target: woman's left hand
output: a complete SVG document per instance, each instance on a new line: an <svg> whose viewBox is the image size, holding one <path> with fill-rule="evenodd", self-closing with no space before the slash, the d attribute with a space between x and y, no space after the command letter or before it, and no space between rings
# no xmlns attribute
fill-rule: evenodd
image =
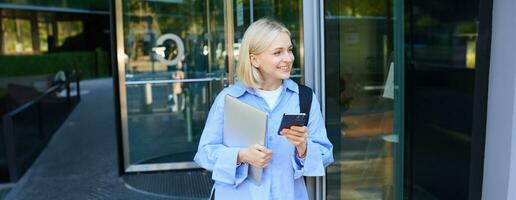
<svg viewBox="0 0 516 200"><path fill-rule="evenodd" d="M299 157L304 157L306 153L307 146L307 142L308 130L305 126L291 126L290 129L283 129L280 133L286 137L289 141L291 143L296 147L297 153Z"/></svg>

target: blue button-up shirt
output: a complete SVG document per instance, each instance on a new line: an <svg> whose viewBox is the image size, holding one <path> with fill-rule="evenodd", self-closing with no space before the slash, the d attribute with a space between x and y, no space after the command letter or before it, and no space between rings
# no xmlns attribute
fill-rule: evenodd
<svg viewBox="0 0 516 200"><path fill-rule="evenodd" d="M216 200L239 199L249 199L264 200L268 199L289 200L300 200L309 199L303 176L323 176L325 172L324 168L333 162L332 145L328 139L324 123L320 109L320 105L314 95L312 101L309 119L306 157L301 161L297 156L294 145L289 142L286 137L277 134L283 114L300 112L299 95L299 89L297 84L290 79L283 81L283 89L275 107L271 110L265 100L256 94L255 90L247 87L239 82L224 89L216 98L209 113L199 144L198 151L195 156L194 161L202 167L212 172L212 178L215 182L215 196ZM262 182L260 187L247 178L249 164L244 164L237 166L237 159L239 148L224 146L223 141L223 111L225 95L233 96L246 103L268 113L267 128L265 146L273 152L268 167L264 168L262 176Z"/></svg>

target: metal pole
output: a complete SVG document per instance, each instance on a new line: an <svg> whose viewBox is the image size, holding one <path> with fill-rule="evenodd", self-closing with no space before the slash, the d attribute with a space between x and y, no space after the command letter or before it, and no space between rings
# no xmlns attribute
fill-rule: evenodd
<svg viewBox="0 0 516 200"><path fill-rule="evenodd" d="M209 0L206 0L206 14L207 26L206 31L207 29L207 35L208 55L207 53L208 59L207 76L212 77L213 77L212 71L211 66L212 68L212 49L211 45L212 35L210 27L211 29L211 24L210 19L211 21L210 14L210 4ZM207 95L211 102L213 91L213 85L210 80L210 82L207 83L208 91ZM218 66L219 70L221 66Z"/></svg>
<svg viewBox="0 0 516 200"><path fill-rule="evenodd" d="M81 92L80 87L80 80L81 80L80 76L80 72L78 71L77 70L75 74L76 82L76 86L77 96L77 100L80 101L81 97L80 90Z"/></svg>
<svg viewBox="0 0 516 200"><path fill-rule="evenodd" d="M187 140L188 142L192 142L193 141L192 120L192 113L190 99L190 94L189 90L186 90L185 93L185 116L186 122L187 136Z"/></svg>
<svg viewBox="0 0 516 200"><path fill-rule="evenodd" d="M254 21L254 1L252 0L249 1L250 17L250 23L251 25Z"/></svg>
<svg viewBox="0 0 516 200"><path fill-rule="evenodd" d="M225 24L224 22L225 37L226 47L227 61L228 73L229 71L228 78L229 85L234 83L235 69L234 48L233 43L234 45L234 29L233 4L233 0L224 0L224 16Z"/></svg>

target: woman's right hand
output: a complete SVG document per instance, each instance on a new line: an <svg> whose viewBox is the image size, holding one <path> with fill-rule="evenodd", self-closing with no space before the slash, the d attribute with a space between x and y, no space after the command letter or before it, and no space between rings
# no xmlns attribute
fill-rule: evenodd
<svg viewBox="0 0 516 200"><path fill-rule="evenodd" d="M244 162L256 167L263 168L267 167L272 156L272 150L268 149L265 147L261 145L257 144L253 144L246 148L242 148L238 153L238 155L237 162L240 163Z"/></svg>

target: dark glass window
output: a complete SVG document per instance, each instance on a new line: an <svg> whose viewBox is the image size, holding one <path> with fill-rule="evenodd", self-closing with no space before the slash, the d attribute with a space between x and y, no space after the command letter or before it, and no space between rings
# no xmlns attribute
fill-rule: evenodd
<svg viewBox="0 0 516 200"><path fill-rule="evenodd" d="M8 121L0 123L0 182L17 181L17 177L9 177L9 170L16 172L16 176L21 176L36 158L54 132L62 123L75 106L66 100L66 91L53 87L64 82L66 75L71 75L73 71L80 71L82 79L105 77L111 75L110 55L110 31L109 16L107 10L109 2L97 2L103 5L105 11L100 11L92 9L79 11L58 6L55 1L43 3L34 1L26 1L15 3L3 2L0 11L0 115ZM16 163L17 170L13 170L12 163ZM28 9L22 5L35 6ZM8 139L4 135L15 135ZM17 152L13 154L6 155L10 152Z"/></svg>
<svg viewBox="0 0 516 200"><path fill-rule="evenodd" d="M405 26L406 56L406 122L406 161L408 192L410 199L468 199L471 151L473 104L475 84L476 60L476 49L478 37L479 11L478 0L469 1L461 0L450 1L442 0L429 1L421 0L406 0Z"/></svg>

